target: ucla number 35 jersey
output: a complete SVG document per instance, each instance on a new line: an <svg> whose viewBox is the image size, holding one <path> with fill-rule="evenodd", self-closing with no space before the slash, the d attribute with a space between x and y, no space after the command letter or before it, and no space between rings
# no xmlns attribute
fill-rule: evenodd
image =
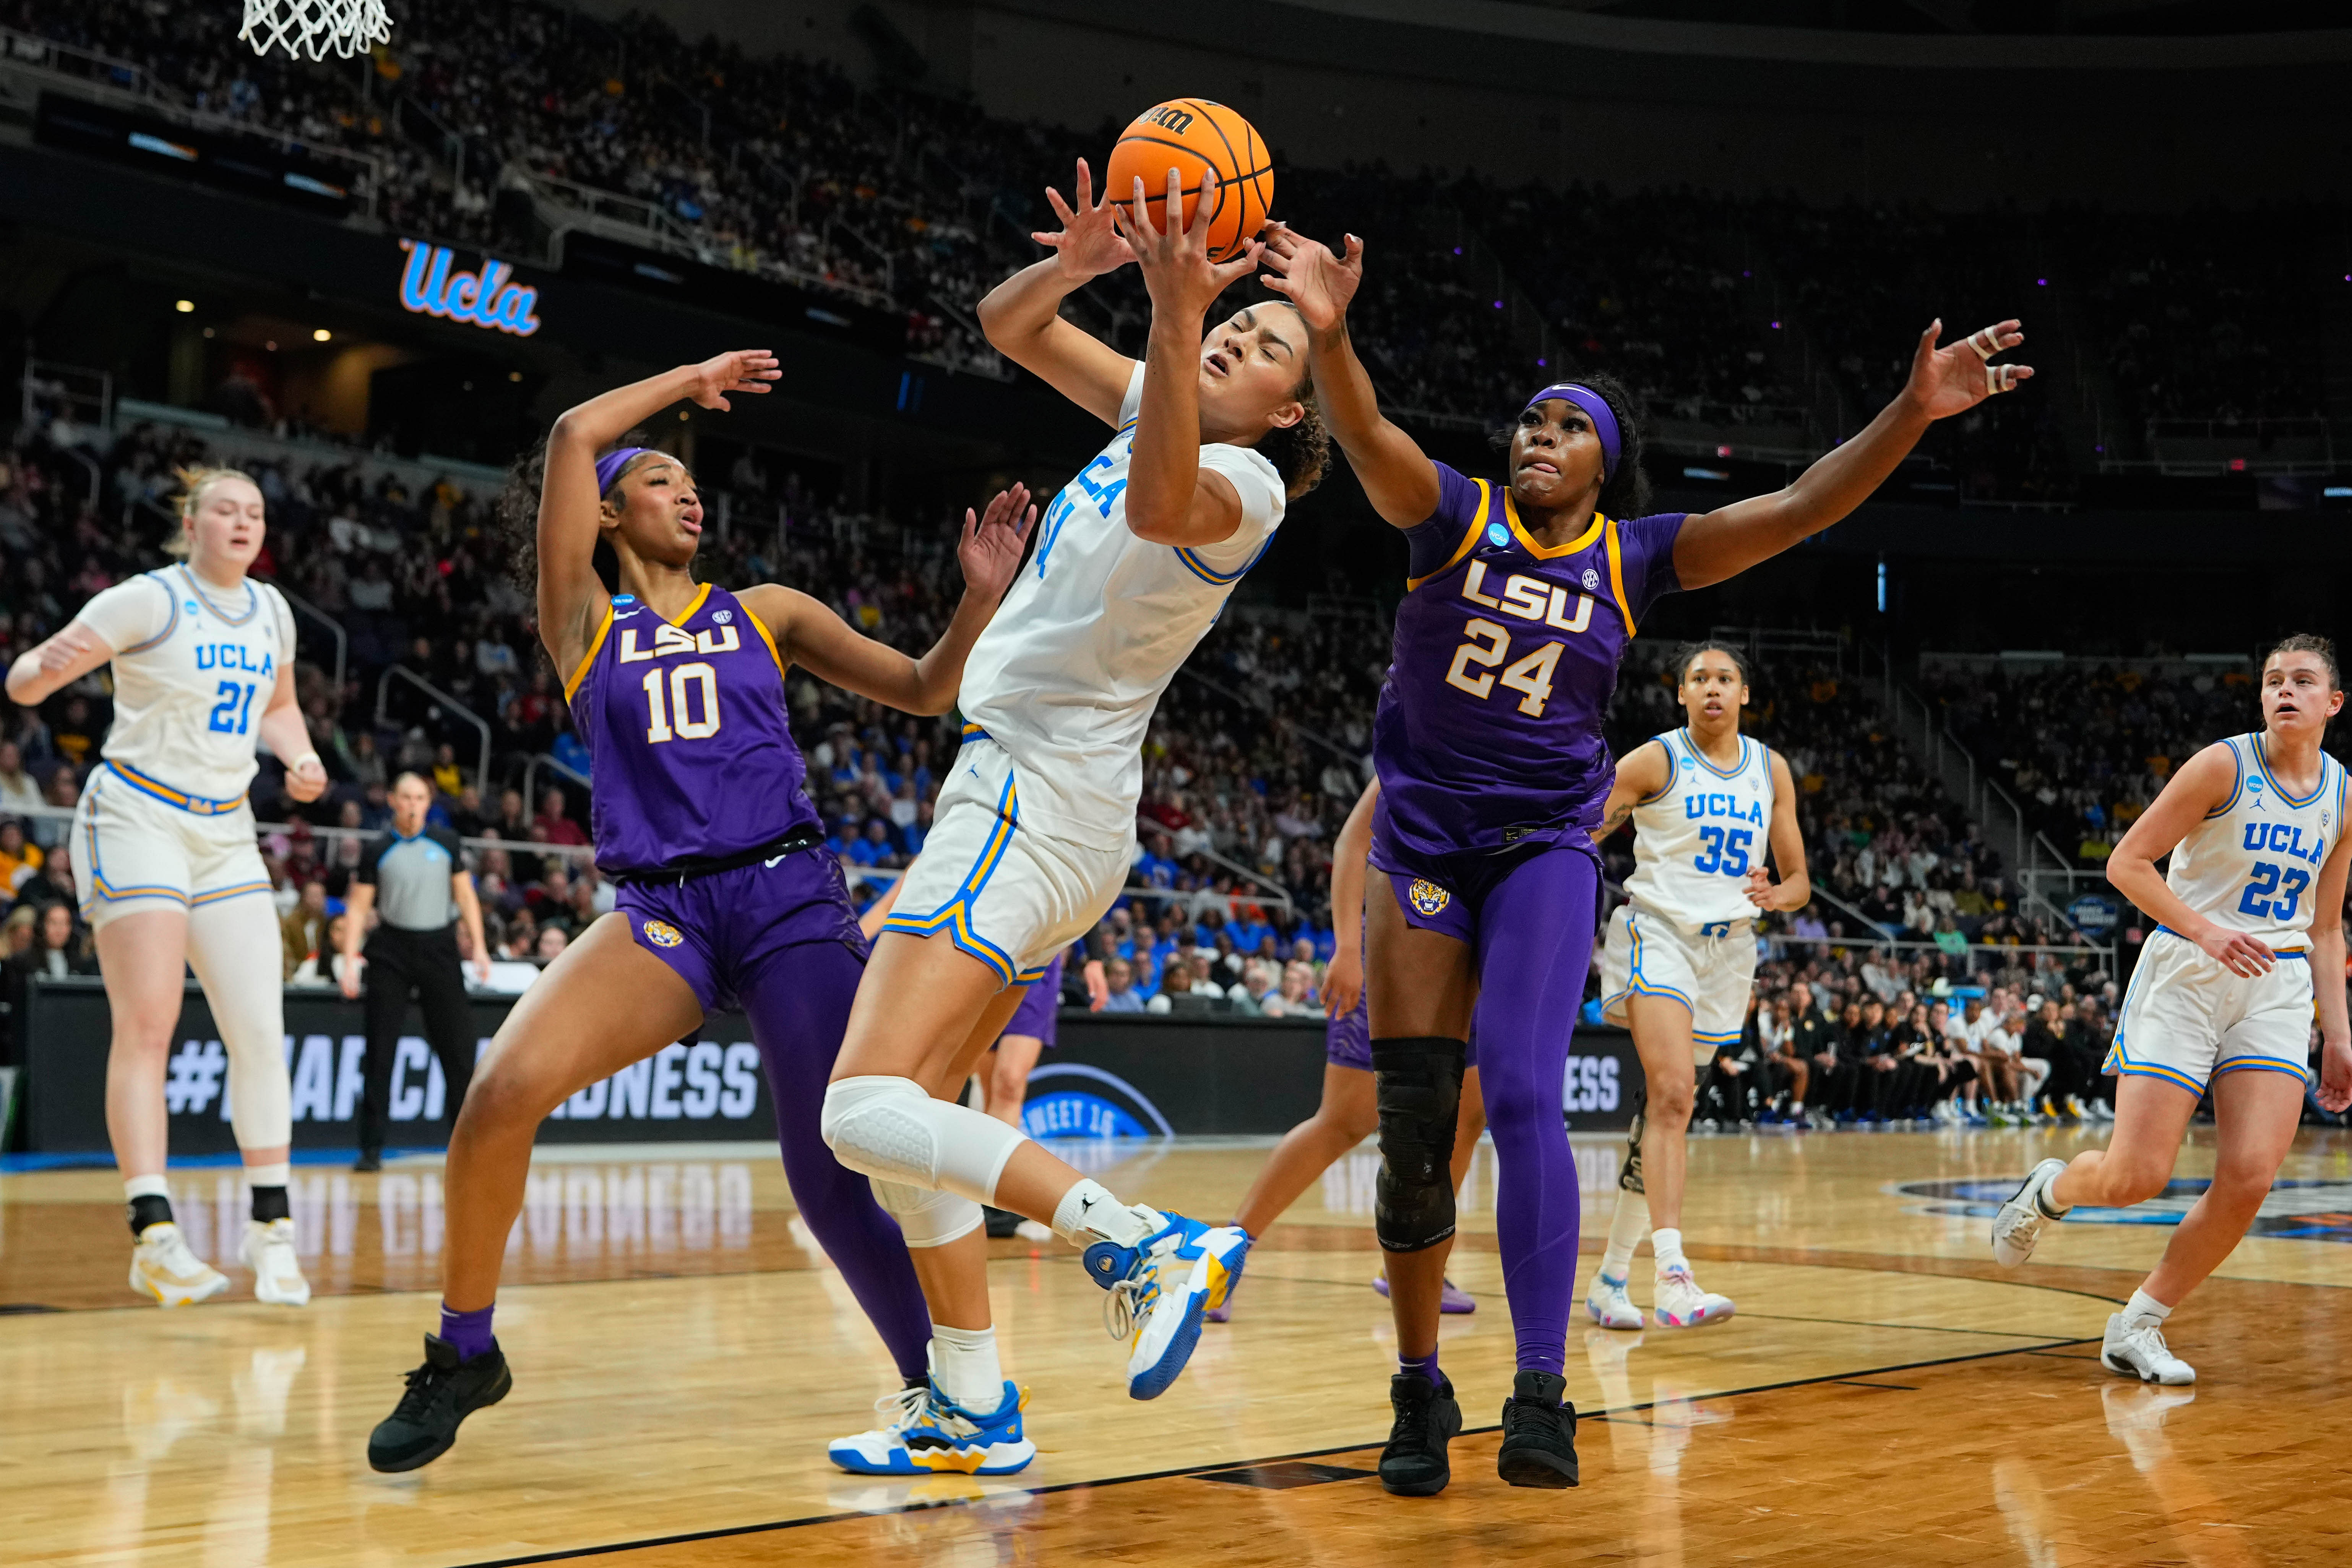
<svg viewBox="0 0 2352 1568"><path fill-rule="evenodd" d="M2311 792L2298 800L2284 789L2267 767L2261 733L2224 740L2236 764L2236 786L2231 798L2191 830L2172 852L2166 884L2189 908L2224 928L2249 933L2276 949L2305 947L2318 880L2329 849L2340 834L2347 804L2347 773L2342 765L2323 753L2321 777Z"/></svg>
<svg viewBox="0 0 2352 1568"><path fill-rule="evenodd" d="M1686 728L1656 736L1668 758L1670 776L1661 791L1636 804L1633 813L1637 866L1625 889L1639 909L1690 932L1713 925L1751 919L1758 912L1744 892L1748 872L1764 867L1774 796L1769 748L1742 735L1738 763L1729 770L1717 768L1700 752Z"/></svg>

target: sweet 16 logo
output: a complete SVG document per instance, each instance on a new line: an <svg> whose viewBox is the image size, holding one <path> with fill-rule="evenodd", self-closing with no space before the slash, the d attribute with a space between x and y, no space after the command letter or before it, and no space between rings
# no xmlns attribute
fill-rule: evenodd
<svg viewBox="0 0 2352 1568"><path fill-rule="evenodd" d="M541 325L535 314L537 289L513 282L513 269L508 262L487 258L479 273L465 270L452 271L453 252L446 247L404 238L398 243L409 254L399 288L400 304L408 311L463 322L519 336L533 335Z"/></svg>

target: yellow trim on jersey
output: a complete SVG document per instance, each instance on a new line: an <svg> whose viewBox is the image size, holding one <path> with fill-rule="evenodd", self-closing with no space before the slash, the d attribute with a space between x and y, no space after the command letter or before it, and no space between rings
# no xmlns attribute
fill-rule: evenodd
<svg viewBox="0 0 2352 1568"><path fill-rule="evenodd" d="M1748 737L1735 731L1739 746L1739 760L1728 770L1717 768L1697 746L1688 727L1685 725L1679 732L1685 747L1696 762L1718 779L1728 780L1742 776L1752 759Z"/></svg>
<svg viewBox="0 0 2352 1568"><path fill-rule="evenodd" d="M1419 578L1409 578L1406 586L1408 592L1414 591L1426 582L1444 575L1462 562L1475 547L1486 525L1492 497L1490 482L1481 479L1472 479L1479 491L1479 500L1471 519L1452 556L1440 567Z"/></svg>
<svg viewBox="0 0 2352 1568"><path fill-rule="evenodd" d="M223 800L197 797L178 789L115 759L102 756L100 764L137 791L194 815L216 816L235 811L247 803L247 795Z"/></svg>
<svg viewBox="0 0 2352 1568"><path fill-rule="evenodd" d="M2315 803L2325 792L2328 779L2328 758L2325 753L2321 754L2320 779L2311 793L2301 799L2294 798L2286 790L2269 768L2263 744L2263 731L2250 733L2248 749L2252 754L2262 775L2282 804L2294 809L2303 809Z"/></svg>
<svg viewBox="0 0 2352 1568"><path fill-rule="evenodd" d="M1636 627L1623 587L1618 528L1615 520L1603 517L1600 520L1605 525L1605 548L1609 564L1609 575L1612 595L1623 620L1629 639L1636 634Z"/></svg>
<svg viewBox="0 0 2352 1568"><path fill-rule="evenodd" d="M1510 530L1528 552L1538 559L1551 559L1573 554L1588 549L1601 532L1608 519L1596 509L1591 524L1583 533L1566 544L1547 548L1537 542L1517 518L1514 501L1507 488L1503 493L1504 510Z"/></svg>
<svg viewBox="0 0 2352 1568"><path fill-rule="evenodd" d="M769 630L760 617L747 605L743 605L739 596L738 602L742 608L744 615L751 622L770 653L779 670L780 677L788 672L787 663L782 659L777 645Z"/></svg>
<svg viewBox="0 0 2352 1568"><path fill-rule="evenodd" d="M614 611L608 601L605 614L583 658L565 685L564 690L567 705L571 702L593 664L605 642L614 620Z"/></svg>
<svg viewBox="0 0 2352 1568"><path fill-rule="evenodd" d="M681 613L676 618L664 617L671 625L682 628L700 609L708 598L711 586L708 581L700 586L697 594Z"/></svg>

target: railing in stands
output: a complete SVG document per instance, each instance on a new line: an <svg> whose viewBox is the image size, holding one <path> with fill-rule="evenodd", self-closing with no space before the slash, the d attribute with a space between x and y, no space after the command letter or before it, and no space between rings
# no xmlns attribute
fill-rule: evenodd
<svg viewBox="0 0 2352 1568"><path fill-rule="evenodd" d="M303 597L276 580L269 580L295 611L328 631L334 640L335 650L332 682L337 703L341 702L348 668L349 636L341 623Z"/></svg>
<svg viewBox="0 0 2352 1568"><path fill-rule="evenodd" d="M549 771L570 780L583 789L593 789L591 779L551 754L540 753L530 758L525 768L521 790L526 806L535 803L538 798L537 782L539 772L543 764Z"/></svg>
<svg viewBox="0 0 2352 1568"><path fill-rule="evenodd" d="M389 694L395 678L417 687L441 707L476 728L480 734L479 763L475 777L478 788L488 788L493 734L490 725L455 697L404 666L397 664L387 666L379 680L374 722L381 727L390 726Z"/></svg>

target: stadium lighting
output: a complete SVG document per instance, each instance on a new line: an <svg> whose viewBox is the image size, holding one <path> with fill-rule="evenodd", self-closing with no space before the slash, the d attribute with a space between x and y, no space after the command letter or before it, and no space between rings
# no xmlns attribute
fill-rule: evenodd
<svg viewBox="0 0 2352 1568"><path fill-rule="evenodd" d="M193 313L195 308L194 303L192 299L182 298L175 301L175 310L183 314Z"/></svg>
<svg viewBox="0 0 2352 1568"><path fill-rule="evenodd" d="M331 338L331 332L328 329L321 328L313 330L311 335L314 341L323 343L330 341Z"/></svg>

